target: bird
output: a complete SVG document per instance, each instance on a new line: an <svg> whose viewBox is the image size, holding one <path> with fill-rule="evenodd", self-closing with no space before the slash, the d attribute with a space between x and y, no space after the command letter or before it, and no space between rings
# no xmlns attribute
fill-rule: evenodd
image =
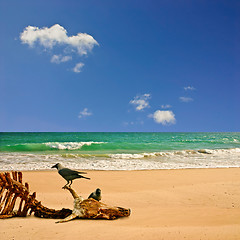
<svg viewBox="0 0 240 240"><path fill-rule="evenodd" d="M88 199L91 198L96 199L94 200L100 201L101 199L101 191L98 187L96 190L89 195Z"/></svg>
<svg viewBox="0 0 240 240"><path fill-rule="evenodd" d="M57 168L58 172L67 182L67 183L63 188L69 184L70 181L70 183L69 187L71 187L72 183L72 180L79 178L84 178L90 180L90 178L86 177L85 177L79 174L86 174L86 172L81 172L73 170L72 170L68 168L63 167L60 163L58 163L51 167L53 168Z"/></svg>

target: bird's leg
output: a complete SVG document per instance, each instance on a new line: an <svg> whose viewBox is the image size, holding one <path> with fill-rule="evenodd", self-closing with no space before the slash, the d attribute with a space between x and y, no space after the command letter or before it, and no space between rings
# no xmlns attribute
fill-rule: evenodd
<svg viewBox="0 0 240 240"><path fill-rule="evenodd" d="M65 189L69 183L69 181L67 181L67 183L61 188L64 189Z"/></svg>
<svg viewBox="0 0 240 240"><path fill-rule="evenodd" d="M72 184L72 180L70 180L70 184L69 186L70 188Z"/></svg>
<svg viewBox="0 0 240 240"><path fill-rule="evenodd" d="M60 223L67 222L77 217L77 215L76 214L72 214L70 215L64 219L56 222L56 223Z"/></svg>

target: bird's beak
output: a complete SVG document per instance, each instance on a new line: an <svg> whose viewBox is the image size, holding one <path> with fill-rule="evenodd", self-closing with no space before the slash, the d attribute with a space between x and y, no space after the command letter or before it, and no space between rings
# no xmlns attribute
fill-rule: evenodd
<svg viewBox="0 0 240 240"><path fill-rule="evenodd" d="M50 168L57 168L57 164L55 164L55 165Z"/></svg>

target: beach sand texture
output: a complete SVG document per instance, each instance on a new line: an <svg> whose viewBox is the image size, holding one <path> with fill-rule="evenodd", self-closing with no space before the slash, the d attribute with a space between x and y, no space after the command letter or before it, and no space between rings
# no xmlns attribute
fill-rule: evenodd
<svg viewBox="0 0 240 240"><path fill-rule="evenodd" d="M88 171L88 176L92 180L79 179L74 181L72 186L79 194L85 198L98 187L102 189L102 202L110 205L128 208L132 211L130 217L113 220L86 220L78 219L66 223L56 224L54 219L40 219L33 216L25 218L16 218L0 220L0 240L21 239L21 240L34 239L95 239L132 239L154 239L158 240L165 239L169 240L194 239L202 239L240 240L240 168L231 168L229 169L201 169L167 170L129 171ZM73 199L67 190L61 189L65 182L56 171L30 171L23 173L23 181L29 183L31 192L37 191L37 198L44 206L57 209L68 208L72 209Z"/></svg>

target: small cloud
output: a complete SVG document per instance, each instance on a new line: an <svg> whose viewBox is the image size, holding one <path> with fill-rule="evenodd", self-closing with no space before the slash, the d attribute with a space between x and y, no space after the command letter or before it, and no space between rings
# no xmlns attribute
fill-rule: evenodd
<svg viewBox="0 0 240 240"><path fill-rule="evenodd" d="M52 26L48 28L48 27L39 28L35 26L30 26L26 27L22 33L20 35L20 39L23 44L27 44L31 47L33 47L35 43L40 43L38 44L46 48L51 49L55 46L59 45L63 46L64 45L68 47L70 47L74 50L80 55L86 55L95 45L99 45L97 41L90 35L85 33L78 33L77 35L69 36L67 34L67 30L63 27L58 24L56 24Z"/></svg>
<svg viewBox="0 0 240 240"><path fill-rule="evenodd" d="M84 108L83 111L80 112L78 116L78 118L81 118L93 115L92 112L89 111L88 108Z"/></svg>
<svg viewBox="0 0 240 240"><path fill-rule="evenodd" d="M167 109L173 107L171 105L167 104L165 105L161 105L162 110L163 109Z"/></svg>
<svg viewBox="0 0 240 240"><path fill-rule="evenodd" d="M55 52L58 51L58 54L52 56L51 61L53 63L57 63L57 64L65 62L72 60L73 53L77 57L81 56L85 56L92 51L93 47L99 45L97 41L90 35L86 33L77 33L76 35L68 36L67 31L65 28L58 24L52 25L54 26L41 28L34 26L29 26L24 29L20 34L20 40L22 44L26 44L33 49L37 45L43 47L43 51L52 50L53 48ZM81 68L83 65L79 63L74 67L73 71L79 73Z"/></svg>
<svg viewBox="0 0 240 240"><path fill-rule="evenodd" d="M66 62L72 60L72 56L67 56L57 55L53 55L51 59L51 62L54 63L59 64L63 62Z"/></svg>
<svg viewBox="0 0 240 240"><path fill-rule="evenodd" d="M163 125L169 125L174 124L176 123L175 114L171 111L164 111L158 110L153 113L154 114L149 114L148 117L153 118L155 122Z"/></svg>
<svg viewBox="0 0 240 240"><path fill-rule="evenodd" d="M81 63L77 63L73 69L72 68L73 72L78 73L80 73L82 68L84 65L84 64L80 62Z"/></svg>
<svg viewBox="0 0 240 240"><path fill-rule="evenodd" d="M139 111L146 109L144 108L149 108L150 106L148 100L149 98L150 100L151 96L150 94L142 94L144 95L139 95L135 97L134 98L134 99L130 101L130 104L136 105L136 110Z"/></svg>
<svg viewBox="0 0 240 240"><path fill-rule="evenodd" d="M179 97L179 99L182 103L183 102L187 103L193 101L193 98L187 97Z"/></svg>
<svg viewBox="0 0 240 240"><path fill-rule="evenodd" d="M189 90L192 91L196 89L192 86L187 86L183 88L185 89L183 90L187 91Z"/></svg>

